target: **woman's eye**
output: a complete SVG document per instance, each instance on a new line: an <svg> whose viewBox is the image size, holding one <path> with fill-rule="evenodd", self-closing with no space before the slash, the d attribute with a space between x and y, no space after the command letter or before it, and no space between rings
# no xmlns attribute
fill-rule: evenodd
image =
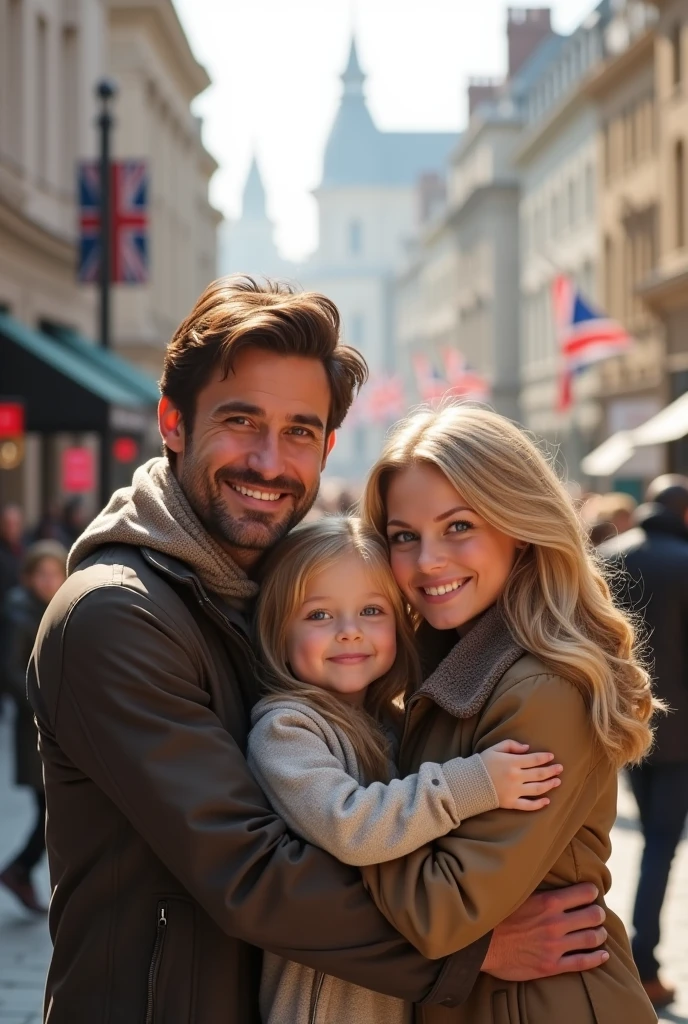
<svg viewBox="0 0 688 1024"><path fill-rule="evenodd" d="M410 531L400 531L394 534L389 537L389 542L392 544L398 544L409 543L415 539L415 534Z"/></svg>
<svg viewBox="0 0 688 1024"><path fill-rule="evenodd" d="M368 606L362 610L361 615L367 617L378 616L384 613L381 608L374 606Z"/></svg>
<svg viewBox="0 0 688 1024"><path fill-rule="evenodd" d="M310 613L307 617L308 620L315 621L324 621L332 617L326 611L322 610L317 610Z"/></svg>
<svg viewBox="0 0 688 1024"><path fill-rule="evenodd" d="M466 521L456 521L452 522L448 528L448 532L463 533L473 528L474 524L470 522Z"/></svg>

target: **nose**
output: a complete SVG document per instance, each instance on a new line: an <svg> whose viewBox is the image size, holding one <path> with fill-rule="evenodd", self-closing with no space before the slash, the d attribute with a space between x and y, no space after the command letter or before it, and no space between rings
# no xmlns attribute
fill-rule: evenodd
<svg viewBox="0 0 688 1024"><path fill-rule="evenodd" d="M248 455L247 462L250 469L258 473L266 480L278 477L284 473L284 460L281 450L279 434L270 432L266 432L257 437L254 445Z"/></svg>
<svg viewBox="0 0 688 1024"><path fill-rule="evenodd" d="M341 621L338 625L336 637L337 641L351 641L361 639L362 633L359 619L351 617Z"/></svg>
<svg viewBox="0 0 688 1024"><path fill-rule="evenodd" d="M446 558L443 553L441 545L428 541L422 541L418 552L417 563L418 570L423 573L429 573L435 571L444 567L446 563Z"/></svg>

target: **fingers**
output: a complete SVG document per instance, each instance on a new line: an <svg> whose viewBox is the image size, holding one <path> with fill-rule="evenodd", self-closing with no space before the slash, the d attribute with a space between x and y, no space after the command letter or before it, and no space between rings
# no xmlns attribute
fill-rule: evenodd
<svg viewBox="0 0 688 1024"><path fill-rule="evenodd" d="M593 903L598 895L598 888L592 883L584 882L572 885L562 889L535 894L532 898L544 904L551 913L560 913L566 911L572 911L576 908L584 908L569 915L567 919L571 921L579 915L584 918L588 915L603 915L600 919L595 918L591 921L588 917L584 924L573 924L568 930L573 930L598 925L604 921L604 910Z"/></svg>
<svg viewBox="0 0 688 1024"><path fill-rule="evenodd" d="M516 754L517 757L514 763L520 770L533 769L543 765L548 764L554 760L554 755L550 753L537 752L524 754L515 750L503 752ZM510 743L513 741L505 741Z"/></svg>
<svg viewBox="0 0 688 1024"><path fill-rule="evenodd" d="M583 972L600 966L609 959L609 953L604 950L595 950L594 952L569 954L560 958L557 965L556 970L552 972L558 974L562 973Z"/></svg>
<svg viewBox="0 0 688 1024"><path fill-rule="evenodd" d="M522 773L522 778L524 783L538 782L550 779L560 775L563 771L563 765L550 765L546 767L524 769Z"/></svg>
<svg viewBox="0 0 688 1024"><path fill-rule="evenodd" d="M565 954L576 952L596 949L602 946L607 939L607 933L605 928L601 926L600 927L592 928L574 932L563 937L562 942L562 949Z"/></svg>
<svg viewBox="0 0 688 1024"><path fill-rule="evenodd" d="M512 806L515 809L527 811L534 811L542 809L547 806L550 802L549 798L531 799L523 797L517 799Z"/></svg>
<svg viewBox="0 0 688 1024"><path fill-rule="evenodd" d="M517 742L513 740L507 739L495 745L489 749L503 753L518 754L523 754L529 749L529 745Z"/></svg>
<svg viewBox="0 0 688 1024"><path fill-rule="evenodd" d="M561 780L557 778L551 778L541 782L523 783L522 788L524 797L533 797L540 796L561 785Z"/></svg>

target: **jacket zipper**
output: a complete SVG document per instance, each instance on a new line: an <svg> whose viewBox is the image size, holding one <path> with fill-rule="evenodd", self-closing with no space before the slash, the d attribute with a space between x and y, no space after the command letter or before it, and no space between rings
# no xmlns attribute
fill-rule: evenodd
<svg viewBox="0 0 688 1024"><path fill-rule="evenodd" d="M155 941L148 974L147 1001L145 1024L153 1024L155 1005L155 992L158 973L167 927L167 904L160 902L158 906L157 928Z"/></svg>
<svg viewBox="0 0 688 1024"><path fill-rule="evenodd" d="M309 1024L316 1024L316 1018L319 1001L325 977L324 973L317 973L315 977L313 999L312 1007Z"/></svg>

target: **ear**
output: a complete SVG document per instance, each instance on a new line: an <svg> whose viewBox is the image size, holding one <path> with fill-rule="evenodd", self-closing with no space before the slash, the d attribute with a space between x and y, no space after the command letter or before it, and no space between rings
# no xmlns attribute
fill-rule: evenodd
<svg viewBox="0 0 688 1024"><path fill-rule="evenodd" d="M329 456L336 443L336 431L332 431L326 436L325 450L321 466L321 470L325 468Z"/></svg>
<svg viewBox="0 0 688 1024"><path fill-rule="evenodd" d="M159 430L164 443L171 450L180 455L184 450L185 442L184 427L181 414L168 397L163 396L160 400L158 408L158 420Z"/></svg>

